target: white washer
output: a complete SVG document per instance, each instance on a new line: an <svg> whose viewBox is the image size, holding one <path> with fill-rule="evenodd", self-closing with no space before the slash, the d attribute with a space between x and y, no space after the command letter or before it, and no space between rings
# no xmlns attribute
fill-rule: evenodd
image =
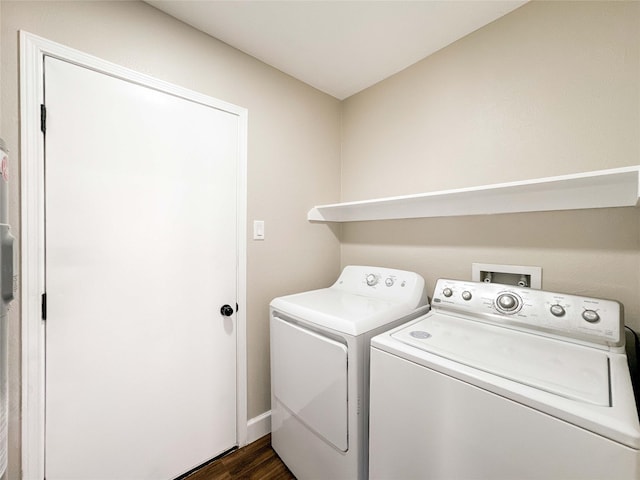
<svg viewBox="0 0 640 480"><path fill-rule="evenodd" d="M368 416L368 376L370 339L381 332L424 314L429 308L423 278L417 273L376 267L347 266L332 287L276 298L271 302L270 317L271 349L271 396L272 446L294 475L300 479L367 479Z"/></svg>
<svg viewBox="0 0 640 480"><path fill-rule="evenodd" d="M640 426L625 353L621 305L617 302L494 284L438 280L430 313L371 340L370 479L581 479L640 479Z"/></svg>

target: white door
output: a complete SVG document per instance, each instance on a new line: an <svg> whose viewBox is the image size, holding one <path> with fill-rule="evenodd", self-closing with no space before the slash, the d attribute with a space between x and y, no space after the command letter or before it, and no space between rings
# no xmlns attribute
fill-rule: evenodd
<svg viewBox="0 0 640 480"><path fill-rule="evenodd" d="M46 404L45 470L47 480L64 479L172 479L236 445L236 316L223 317L219 310L224 303L236 307L237 252L236 217L236 186L239 128L236 115L58 60L45 58L45 101L47 110L46 153Z"/></svg>

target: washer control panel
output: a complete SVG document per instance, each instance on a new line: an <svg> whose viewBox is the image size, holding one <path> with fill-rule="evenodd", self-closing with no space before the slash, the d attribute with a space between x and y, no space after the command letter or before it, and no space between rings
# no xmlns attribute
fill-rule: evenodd
<svg viewBox="0 0 640 480"><path fill-rule="evenodd" d="M432 308L436 310L440 309L469 315L470 320L476 319L482 321L499 324L523 330L531 330L554 337L598 344L603 346L618 347L624 345L624 322L622 305L616 301L579 296L498 284L439 279L433 295Z"/></svg>

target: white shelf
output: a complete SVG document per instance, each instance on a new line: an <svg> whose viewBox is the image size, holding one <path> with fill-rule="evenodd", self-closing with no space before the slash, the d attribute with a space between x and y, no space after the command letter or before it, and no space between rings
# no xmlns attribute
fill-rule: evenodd
<svg viewBox="0 0 640 480"><path fill-rule="evenodd" d="M308 214L308 221L329 222L343 222L452 216L497 214L508 213L584 209L613 207L636 206L639 199L640 166L633 166L614 169L483 186L369 200L317 206L311 209Z"/></svg>

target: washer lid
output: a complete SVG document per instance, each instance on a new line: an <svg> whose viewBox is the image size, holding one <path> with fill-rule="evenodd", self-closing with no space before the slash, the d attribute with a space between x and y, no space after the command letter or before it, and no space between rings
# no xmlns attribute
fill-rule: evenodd
<svg viewBox="0 0 640 480"><path fill-rule="evenodd" d="M353 294L333 288L327 288L276 298L271 303L271 307L276 310L342 333L356 336L367 332L410 314L415 311L412 307L404 303L399 303L384 299ZM426 313L427 307L423 307Z"/></svg>
<svg viewBox="0 0 640 480"><path fill-rule="evenodd" d="M406 344L492 374L571 399L601 406L610 406L610 382L608 356L602 351L540 336L433 312L421 320L395 332L392 337Z"/></svg>

